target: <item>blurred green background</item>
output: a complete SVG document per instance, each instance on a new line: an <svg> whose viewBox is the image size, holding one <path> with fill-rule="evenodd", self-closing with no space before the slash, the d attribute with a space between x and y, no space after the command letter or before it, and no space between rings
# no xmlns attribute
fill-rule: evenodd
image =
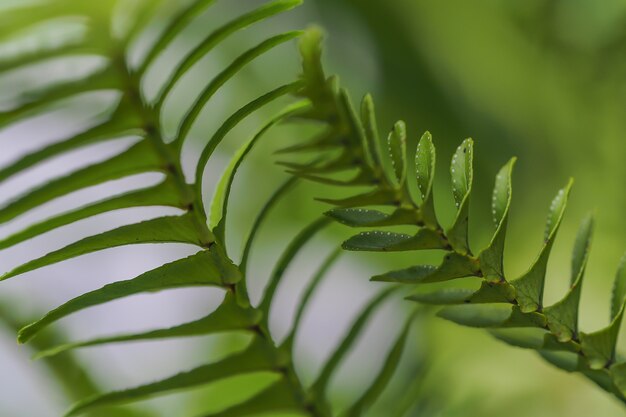
<svg viewBox="0 0 626 417"><path fill-rule="evenodd" d="M447 164L456 146L467 136L475 139L475 196L472 202L472 243L476 249L486 244L490 231L489 196L496 170L512 156L519 156L514 179L513 207L505 267L512 278L524 272L539 251L547 209L554 194L573 176L576 182L564 223L550 261L545 302L556 302L566 290L569 273L569 254L579 222L588 211L595 212L597 226L582 298L581 327L590 331L608 323L610 289L617 265L626 245L626 2L615 0L446 1L420 0L305 0L305 6L228 40L188 75L167 106L166 130L172 131L199 82L263 35L316 23L327 31L325 57L327 71L338 75L356 102L366 92L372 92L377 106L380 126L385 129L398 119L406 120L413 142L427 129L433 134L439 157L436 201L445 225L451 221L453 208ZM429 364L422 396L436 404L433 411L415 412L414 416L617 416L625 414L622 404L581 377L556 370L532 353L501 344L482 331L459 327L435 318L421 319L411 352ZM191 159L218 123L246 100L298 75L296 47L289 44L244 71L206 108L187 153ZM296 126L282 127L253 153L235 187L232 222L233 233L243 237L265 197L287 176L275 164L277 147L303 139L308 131ZM300 186L272 220L265 233L271 247L260 249L257 261L274 256L303 221L326 209L312 198L332 191L311 184ZM223 1L192 24L182 40L161 59L163 66L181 56L182 50L226 18L263 3L259 0ZM347 255L347 265L340 270L366 286L370 275L413 263L436 261L436 254L389 256L355 254ZM208 170L210 188L230 154L270 112L256 115L234 131L219 150L222 160ZM338 226L325 236L323 246L337 245L348 231ZM354 373L337 386L337 401L351 392L350 381L360 377ZM156 70L148 75L147 96L168 72ZM395 389L402 390L410 383L412 368L406 368ZM40 312L34 301L27 314ZM201 404L204 391L193 395ZM234 238L232 246L241 246L241 239ZM626 340L620 340L621 351L626 351ZM302 360L315 363L305 352ZM306 260L313 268L316 256ZM384 416L384 407L373 414ZM315 365L303 365L311 373ZM202 347L193 352L202 356ZM165 2L174 9L176 2Z"/></svg>

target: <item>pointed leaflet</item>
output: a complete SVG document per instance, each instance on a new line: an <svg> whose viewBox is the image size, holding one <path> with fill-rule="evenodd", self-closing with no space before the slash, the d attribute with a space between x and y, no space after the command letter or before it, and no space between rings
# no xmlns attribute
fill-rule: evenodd
<svg viewBox="0 0 626 417"><path fill-rule="evenodd" d="M177 132L175 141L181 146L205 105L224 84L236 74L246 65L269 50L301 35L301 31L292 31L272 37L260 43L239 56L225 69L213 78L211 82L205 87L184 116L180 124Z"/></svg>
<svg viewBox="0 0 626 417"><path fill-rule="evenodd" d="M82 189L116 179L135 174L153 171L163 171L163 165L147 141L143 140L124 152L108 160L87 167L71 173L64 177L56 179L19 197L0 209L0 223L5 223L30 210L54 199Z"/></svg>
<svg viewBox="0 0 626 417"><path fill-rule="evenodd" d="M378 132L373 101L371 95L367 94L363 99L361 105L361 120L363 127L363 133L368 144L368 148L370 151L372 166L375 171L381 173L384 177L384 168L382 163L381 150L381 143Z"/></svg>
<svg viewBox="0 0 626 417"><path fill-rule="evenodd" d="M278 0L263 5L256 9L248 13L241 15L226 23L209 34L201 43L188 53L185 57L176 67L157 95L157 103L156 108L160 110L167 96L181 78L199 61L218 45L219 43L230 35L256 22L262 21L271 16L288 10L301 4L301 0Z"/></svg>
<svg viewBox="0 0 626 417"><path fill-rule="evenodd" d="M611 317L611 322L608 327L592 333L580 333L580 337L582 350L587 358L590 368L595 369L600 369L612 363L615 359L615 353L616 345L624 312L626 297L626 254L622 259L615 279L612 298Z"/></svg>
<svg viewBox="0 0 626 417"><path fill-rule="evenodd" d="M506 231L512 194L511 177L516 158L512 158L497 174L492 199L492 212L496 230L488 247L482 251L479 256L482 272L486 279L490 281L505 281L503 265L503 259Z"/></svg>
<svg viewBox="0 0 626 417"><path fill-rule="evenodd" d="M511 283L516 289L517 296L516 298L522 311L527 312L535 311L543 307L543 295L545 278L549 256L559 227L562 220L572 183L571 179L566 187L560 190L552 202L549 212L544 239L544 244L538 257L529 270L521 277L515 280Z"/></svg>
<svg viewBox="0 0 626 417"><path fill-rule="evenodd" d="M120 227L100 234L88 237L44 256L26 263L1 276L0 280L4 280L36 269L85 254L115 247L134 244L175 242L182 243L188 243L202 246L195 232L193 214L186 214L179 216L167 216Z"/></svg>
<svg viewBox="0 0 626 417"><path fill-rule="evenodd" d="M367 305L361 312L356 320L351 326L349 332L341 342L324 366L316 380L311 387L311 391L315 397L323 397L330 379L343 359L360 335L371 316L382 303L385 300L398 288L392 287L384 290Z"/></svg>
<svg viewBox="0 0 626 417"><path fill-rule="evenodd" d="M248 348L241 352L234 354L214 363L201 366L189 371L180 373L160 381L120 391L116 391L88 398L76 404L66 413L66 417L78 415L97 407L136 401L177 390L209 384L222 379L253 372L278 370L280 366L284 365L286 358L277 356L275 350L259 339L255 339Z"/></svg>
<svg viewBox="0 0 626 417"><path fill-rule="evenodd" d="M72 150L94 143L115 139L126 136L139 136L144 132L137 127L141 123L136 118L132 109L125 105L126 101L122 101L118 108L110 118L102 123L88 129L71 137L49 145L24 156L12 163L0 169L0 183L21 172L39 163Z"/></svg>
<svg viewBox="0 0 626 417"><path fill-rule="evenodd" d="M104 90L112 90L121 88L119 77L115 69L108 65L107 67L78 81L71 81L66 83L56 84L48 88L29 96L29 101L21 104L11 110L0 112L0 129L3 129L10 125L26 118L37 115L64 100L74 98L84 93L91 93Z"/></svg>
<svg viewBox="0 0 626 417"><path fill-rule="evenodd" d="M223 287L237 283L241 278L241 273L226 257L222 251L216 243L210 250L199 252L192 256L163 265L129 280L115 282L75 298L51 311L41 319L21 329L18 338L21 343L25 342L46 326L62 318L86 308L102 304L138 293L151 292L175 288L195 286L216 286Z"/></svg>
<svg viewBox="0 0 626 417"><path fill-rule="evenodd" d="M377 400L389 383L399 364L406 342L407 337L410 329L410 325L415 317L415 312L407 320L403 328L387 356L385 363L372 383L364 393L358 398L356 402L343 413L343 417L357 417L362 416L365 411Z"/></svg>
<svg viewBox="0 0 626 417"><path fill-rule="evenodd" d="M450 169L451 173L453 193L457 214L453 225L447 233L448 238L453 248L458 252L465 254L469 253L468 236L469 199L472 190L473 174L473 142L471 138L468 138L458 147L453 157Z"/></svg>
<svg viewBox="0 0 626 417"><path fill-rule="evenodd" d="M416 154L416 164L417 184L422 200L420 208L424 222L430 227L439 228L435 213L433 194L432 190L433 186L435 172L436 158L436 153L430 132L425 132L418 143Z"/></svg>
<svg viewBox="0 0 626 417"><path fill-rule="evenodd" d="M563 299L555 304L544 309L544 313L547 319L550 330L561 342L565 342L571 339L578 334L578 313L583 277L587 261L593 227L593 219L590 214L582 223L579 229L576 239L572 256L571 287Z"/></svg>
<svg viewBox="0 0 626 417"><path fill-rule="evenodd" d="M465 305L457 305L444 308L438 312L438 316L458 324L471 327L486 328L519 327L537 327L541 328L546 325L545 319L541 314L535 313L522 313L518 307L504 304L469 304Z"/></svg>
<svg viewBox="0 0 626 417"><path fill-rule="evenodd" d="M393 271L373 277L372 281L392 282L412 284L438 282L471 276L478 276L479 272L476 260L460 254L453 252L445 255L443 260L440 266L428 265L418 265L402 270Z"/></svg>
<svg viewBox="0 0 626 417"><path fill-rule="evenodd" d="M403 186L406 180L407 174L407 155L406 132L406 127L404 121L397 121L388 136L388 148L394 172L399 186Z"/></svg>
<svg viewBox="0 0 626 417"><path fill-rule="evenodd" d="M307 102L300 102L288 107L274 117L267 123L248 141L235 153L216 187L214 195L211 204L211 208L209 220L209 227L224 244L225 238L226 216L229 196L235 176L240 165L256 143L271 127L308 106Z"/></svg>
<svg viewBox="0 0 626 417"><path fill-rule="evenodd" d="M85 206L79 208L42 221L23 230L0 240L0 249L4 249L68 224L103 213L124 208L134 207L157 206L166 206L184 208L184 204L180 204L180 198L172 180L167 179L163 182L153 187L133 191Z"/></svg>
<svg viewBox="0 0 626 417"><path fill-rule="evenodd" d="M227 293L223 301L217 309L206 316L196 320L171 327L143 332L98 338L90 340L59 345L40 352L36 355L35 359L54 356L67 351L79 348L114 343L133 341L183 337L196 336L228 331L243 330L248 330L260 321L261 317L259 312L250 308L243 308L238 305L232 293Z"/></svg>
<svg viewBox="0 0 626 417"><path fill-rule="evenodd" d="M399 233L379 231L363 232L352 237L343 243L342 247L347 250L358 251L401 251L431 249L443 249L447 248L447 243L440 234L431 229L423 228L414 235Z"/></svg>

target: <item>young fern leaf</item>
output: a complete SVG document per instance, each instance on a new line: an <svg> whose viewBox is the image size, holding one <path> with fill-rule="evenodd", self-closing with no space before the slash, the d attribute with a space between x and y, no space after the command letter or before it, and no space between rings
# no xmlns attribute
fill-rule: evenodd
<svg viewBox="0 0 626 417"><path fill-rule="evenodd" d="M406 127L403 121L397 121L388 136L388 147L393 168L398 185L402 186L405 183L407 175L407 140Z"/></svg>
<svg viewBox="0 0 626 417"><path fill-rule="evenodd" d="M50 265L89 253L120 246L144 243L161 243L168 242L185 243L204 246L195 233L193 221L189 213L181 216L168 216L120 227L116 229L86 238L42 257L26 263L0 276L0 280L4 280Z"/></svg>
<svg viewBox="0 0 626 417"><path fill-rule="evenodd" d="M492 211L495 231L488 246L474 257L468 243L467 226L469 219L468 202L471 194L473 149L471 140L466 139L454 153L451 169L453 194L458 213L453 224L446 232L439 226L433 204L432 191L435 163L435 150L431 135L427 131L420 139L416 154L417 183L421 201L415 203L409 189L401 186L403 176L397 168L402 165L402 140L391 137L389 145L396 178L391 184L383 173L383 166L371 167L375 157L372 153L373 106L369 96L363 101L367 116L361 126L346 106L347 100L337 85L324 77L319 65L319 37L304 37L303 45L307 48L303 77L318 87L314 94L310 89L303 91L319 109L310 117L327 125L324 139L315 139L287 149L296 152L302 149L324 152L334 148L340 155L351 154L353 159L339 157L327 163L343 169L357 171L362 178L372 178L368 192L344 199L317 198L334 206L326 215L350 227L401 225L418 227L417 235L385 231L365 232L344 242L344 249L386 251L423 249L407 243L423 232L437 237L444 254L440 266L420 264L375 276L371 280L411 284L422 284L468 278L480 278L479 290L447 288L431 291L420 290L407 298L423 303L445 306L437 315L460 324L488 329L499 339L512 345L536 350L547 361L567 370L581 373L626 403L626 366L615 353L615 346L624 310L625 266L620 266L611 305L611 325L599 331L588 333L578 330L578 305L593 224L589 217L581 226L572 257L571 288L562 300L552 306L544 307L542 298L548 258L564 213L566 201L572 182L558 193L551 206L540 255L526 274L515 280L507 279L504 266L505 241L512 196L511 175L516 159L512 158L497 174L492 199ZM295 175L320 182L332 183L306 174L319 168L315 165L300 166ZM380 206L391 208L391 213L382 212ZM323 173L329 177L334 171L329 170ZM363 142L363 131L369 139ZM337 184L347 188L349 183Z"/></svg>
<svg viewBox="0 0 626 417"><path fill-rule="evenodd" d="M479 257L482 273L488 281L497 283L505 281L504 274L504 249L508 217L512 196L511 176L517 158L512 158L497 174L492 197L492 211L493 219L496 229L489 245L480 253Z"/></svg>
<svg viewBox="0 0 626 417"><path fill-rule="evenodd" d="M434 199L432 190L435 173L436 157L436 153L430 132L425 132L418 143L415 160L418 187L422 201L419 208L425 223L430 227L439 228L434 209Z"/></svg>

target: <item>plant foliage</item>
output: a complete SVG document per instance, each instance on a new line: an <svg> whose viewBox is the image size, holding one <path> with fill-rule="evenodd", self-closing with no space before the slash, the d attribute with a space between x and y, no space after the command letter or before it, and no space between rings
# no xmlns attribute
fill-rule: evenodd
<svg viewBox="0 0 626 417"><path fill-rule="evenodd" d="M167 138L162 127L164 103L181 78L203 57L233 33L297 6L300 0L274 0L213 30L176 65L153 99L146 98L141 86L147 72L190 22L212 5L212 0L193 0L179 7L137 66L129 64L127 49L146 28L156 10L156 2L145 2L130 28L122 35L111 32L114 1L84 2L57 0L46 6L28 3L2 12L9 24L2 28L2 39L16 36L28 25L37 25L55 17L82 16L89 23L81 39L39 51L26 51L0 62L0 73L19 71L46 60L84 54L103 57L106 65L86 78L54 83L17 101L14 107L0 114L0 128L6 128L85 92L115 90L122 96L103 121L75 135L31 153L0 169L0 182L8 180L38 164L79 148L133 134L140 139L125 152L35 187L0 208L0 224L8 222L52 200L95 185L141 173L156 172L164 177L158 185L110 196L32 225L0 241L0 249L8 248L55 229L105 212L132 207L166 206L180 210L178 214L127 225L83 239L5 272L3 280L89 253L120 246L148 243L185 243L198 247L195 254L73 298L19 330L19 343L31 342L42 330L69 315L134 294L186 287L206 286L220 288L225 295L219 307L201 319L171 327L44 347L36 356L49 359L77 348L112 343L234 332L250 333L252 341L246 348L223 359L140 386L85 397L70 408L66 415L78 415L98 407L121 404L208 384L238 375L267 372L277 374L276 382L252 397L212 416L242 416L262 413L295 412L316 416L333 416L327 394L329 381L362 332L369 317L401 284L418 285L470 278L480 281L477 289L450 289L415 292L409 300L443 306L438 315L463 325L486 328L506 343L535 350L556 367L582 374L626 402L626 363L617 357L615 349L626 297L626 266L623 261L616 278L609 326L596 332L582 332L578 326L578 308L593 226L591 217L584 221L574 247L570 289L561 301L551 306L543 306L543 290L548 260L565 208L572 181L558 192L550 208L541 251L526 273L514 280L505 276L504 251L512 194L511 179L515 159L510 160L496 176L492 205L494 231L489 245L475 255L468 241L469 201L472 193L473 140L465 139L454 153L450 169L456 216L450 228L441 227L435 209L433 187L437 153L431 135L426 131L415 149L408 149L405 123L397 121L384 141L380 136L372 97L366 96L356 112L336 78L326 76L321 63L321 35L317 29L279 33L246 50L203 86L181 119L173 138ZM303 385L293 366L293 342L308 302L338 253L321 262L300 303L292 329L283 343L274 342L267 319L285 270L310 239L330 224L332 219L349 226L371 229L344 241L343 249L355 251L395 251L440 250L445 253L441 265L417 265L376 276L372 280L393 283L371 301L324 366L312 386ZM283 161L295 178L280 187L261 210L245 243L241 263L235 264L226 247L229 197L235 174L251 150L274 125L292 120L305 121L324 127L319 135L281 150L281 154L313 153L315 162ZM202 147L193 182L186 181L181 162L181 151L202 110L224 84L257 57L298 37L303 67L301 77L258 96L227 118ZM335 207L302 229L278 260L259 305L252 305L246 288L249 256L264 218L298 178L360 190L343 199L319 199ZM257 133L236 152L220 180L209 207L203 205L203 177L216 148L234 128L255 111L287 95L295 100L258 129ZM370 386L341 415L360 416L378 399L397 368L414 314L410 316ZM411 234L388 231L389 226L413 227Z"/></svg>
<svg viewBox="0 0 626 417"><path fill-rule="evenodd" d="M450 164L451 185L456 212L452 225L445 229L438 220L434 205L433 184L437 152L430 132L423 133L415 149L408 149L405 123L397 121L384 141L379 135L372 98L368 95L361 101L360 112L353 109L346 91L338 87L335 79L325 77L319 62L319 38L310 33L304 42L305 64L317 78L307 80L307 93L318 112L314 117L327 124L326 130L318 137L283 151L290 154L306 151L331 152L317 164L285 162L295 176L327 184L360 189L358 193L339 199L319 199L334 206L326 215L349 227L370 229L352 236L342 244L345 250L385 252L398 251L439 250L445 253L439 266L420 264L374 276L373 280L421 287L407 299L425 304L443 306L438 316L462 325L488 329L495 337L512 345L535 350L550 363L567 371L581 373L621 400L626 401L626 362L616 354L616 345L626 301L626 255L622 260L616 276L610 308L610 325L594 332L580 331L578 324L580 295L593 229L593 219L589 215L581 224L572 255L570 288L560 301L547 307L543 302L543 293L549 256L564 214L572 180L559 190L550 205L540 252L525 274L515 279L507 278L504 267L504 252L512 195L511 178L516 159L509 160L496 175L491 204L493 227L491 242L475 255L468 242L469 207L473 177L473 139L465 139L455 151ZM445 282L459 279L479 281L474 289L452 287L430 291L421 288L427 284ZM412 227L415 231L409 234L384 230L391 226Z"/></svg>

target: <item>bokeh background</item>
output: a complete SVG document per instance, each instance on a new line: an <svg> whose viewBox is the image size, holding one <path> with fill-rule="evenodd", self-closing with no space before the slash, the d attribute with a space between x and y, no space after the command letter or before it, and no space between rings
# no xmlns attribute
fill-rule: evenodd
<svg viewBox="0 0 626 417"><path fill-rule="evenodd" d="M453 206L446 163L462 138L475 138L475 196L472 202L472 243L476 249L485 245L489 236L489 196L496 170L512 156L518 156L506 264L509 277L520 275L531 264L541 245L544 220L552 195L572 177L576 180L568 211L551 259L545 296L548 303L557 301L567 288L571 247L580 219L593 210L597 224L582 300L581 327L590 331L608 323L610 290L614 274L626 246L626 3L617 0L441 1L424 0L306 0L303 6L231 37L189 72L166 105L165 132L171 132L200 85L262 36L317 23L326 30L325 59L328 72L337 74L356 102L368 90L374 96L382 129L404 119L414 141L427 129L433 134L439 158L436 200L444 222L451 222ZM417 378L424 384L415 416L553 416L624 415L623 405L581 377L556 370L534 354L499 343L484 332L446 323L425 310L416 327L394 390L404 390ZM0 285L0 302L6 322L0 334L0 416L60 416L67 403L61 384L44 364L30 361L31 350L16 345L12 322L22 324L73 297L114 280L125 279L191 252L190 248L178 244L113 249L25 275ZM344 254L316 296L298 339L298 369L309 382L363 304L379 288L367 279L376 273L418 262L436 262L437 254L377 255ZM140 343L85 349L76 356L103 389L121 388L157 379L218 357L244 342L239 336L216 336L175 341ZM171 325L202 316L219 302L218 292L194 289L131 297L72 316L55 327L64 340ZM289 44L266 55L244 70L207 105L185 151L185 165L193 166L199 149L223 119L248 100L276 85L295 79L299 71L296 45ZM235 254L265 199L287 176L276 164L274 150L307 137L307 128L292 125L278 128L253 153L236 181L229 225ZM73 98L44 116L33 117L0 132L0 165L94 123L117 100L115 93L100 92ZM312 198L332 191L303 183L279 208L262 231L263 245L255 248L250 286L257 299L277 257L296 231L326 208ZM397 298L380 313L333 385L332 396L338 406L350 400L376 371L409 306ZM104 215L52 232L0 253L1 271L87 235L169 211L132 209ZM267 380L265 375L146 401L134 408L153 416L192 415L221 408ZM51 82L85 76L102 65L99 57L81 56L46 63L0 77L0 107L8 111L25 95ZM272 326L278 338L286 333L303 287L321 258L337 247L348 231L336 226L315 240L289 271L272 314ZM220 1L194 21L150 70L144 88L149 98L177 60L215 26L264 2L256 0ZM108 157L128 147L137 138L124 138L77 151L42 165L0 186L0 204L43 180ZM70 16L30 28L0 45L0 60L80 37L86 23ZM102 197L157 181L157 176L142 175L75 193L39 208L0 229L2 237L34 221ZM254 115L230 134L207 169L206 199L233 151L279 106ZM165 1L162 11L129 55L136 61L179 2ZM119 25L132 18L134 1L123 1L116 18ZM24 3L6 0L0 4L0 29L4 11ZM384 403L370 415L385 416Z"/></svg>

